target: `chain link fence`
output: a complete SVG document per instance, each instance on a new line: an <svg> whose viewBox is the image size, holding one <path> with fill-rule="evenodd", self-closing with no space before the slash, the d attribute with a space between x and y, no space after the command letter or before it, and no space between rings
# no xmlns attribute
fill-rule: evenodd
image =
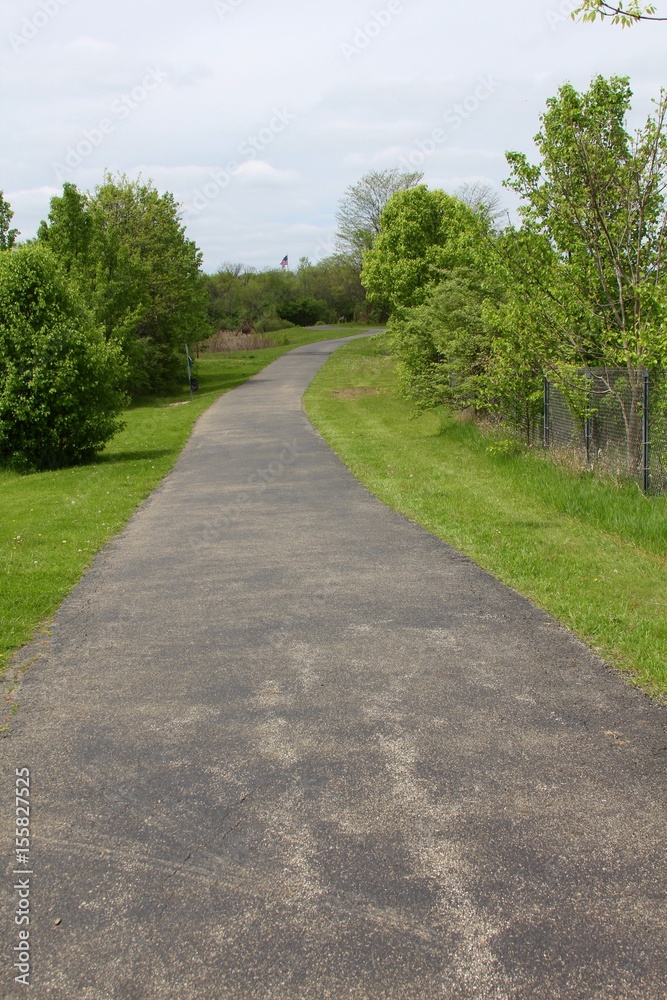
<svg viewBox="0 0 667 1000"><path fill-rule="evenodd" d="M580 468L588 468L616 478L629 478L635 481L647 492L667 492L667 379L664 373L630 372L625 369L598 369L587 370L572 387L558 387L545 378L543 396L542 444L558 455L560 460ZM538 435L536 427L530 437L537 444Z"/></svg>

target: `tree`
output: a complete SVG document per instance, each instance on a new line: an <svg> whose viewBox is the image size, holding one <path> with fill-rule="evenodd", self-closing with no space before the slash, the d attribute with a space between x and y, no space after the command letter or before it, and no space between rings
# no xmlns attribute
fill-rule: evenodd
<svg viewBox="0 0 667 1000"><path fill-rule="evenodd" d="M126 401L121 387L125 377L125 365L118 345L107 342L93 323L90 312L76 295L52 253L40 244L34 244L0 255L0 459L27 468L45 469L77 463L93 456L120 427L118 416Z"/></svg>
<svg viewBox="0 0 667 1000"><path fill-rule="evenodd" d="M654 17L656 9L652 3L646 4L638 0L627 0L627 3L620 0L610 3L605 0L583 0L580 6L572 12L572 18L587 22L594 22L597 18L610 20L614 24L620 24L624 27L629 27L640 21L666 21L667 17Z"/></svg>
<svg viewBox="0 0 667 1000"><path fill-rule="evenodd" d="M396 193L386 205L381 217L380 230L372 248L364 252L362 280L371 301L388 301L393 309L411 307L424 301L429 290L441 281L452 268L466 264L472 248L489 230L485 219L458 199L440 190L431 191L424 184L416 187Z"/></svg>
<svg viewBox="0 0 667 1000"><path fill-rule="evenodd" d="M88 195L79 191L75 184L66 181L61 196L56 196L51 199L48 222L42 221L38 229L37 236L38 240L48 245L68 273L75 272L80 282L92 277L94 269L91 259L92 219L89 209L90 200Z"/></svg>
<svg viewBox="0 0 667 1000"><path fill-rule="evenodd" d="M667 330L665 324L667 285L663 264L667 240L667 138L665 131L667 96L661 93L655 112L633 138L624 125L632 97L627 78L595 78L586 93L579 93L569 84L561 87L556 97L549 100L535 141L542 160L539 165L530 164L524 154L513 152L507 154L512 173L507 185L520 194L525 203L521 210L529 237L529 254L522 254L520 244L513 263L517 285L532 297L532 327L544 326L550 346L542 361L562 382L572 381L576 372L586 368L625 369L632 404L624 410L630 463L636 461L640 428L641 373L644 368L664 365L667 360ZM536 237L552 251L551 260L544 256L539 270L535 266ZM614 381L610 374L607 390L614 394Z"/></svg>
<svg viewBox="0 0 667 1000"><path fill-rule="evenodd" d="M340 202L336 217L338 228L336 236L336 251L352 260L360 271L363 252L371 248L380 230L380 218L385 205L395 193L415 187L421 180L424 175L420 172L401 172L397 167L389 170L372 171L364 175L356 184L349 186Z"/></svg>
<svg viewBox="0 0 667 1000"><path fill-rule="evenodd" d="M14 214L8 202L4 199L2 190L0 193L0 250L10 249L14 246L16 239L20 234L18 230L11 227L11 221Z"/></svg>
<svg viewBox="0 0 667 1000"><path fill-rule="evenodd" d="M492 334L485 320L485 302L502 298L502 288L494 287L490 270L480 256L475 265L456 267L448 273L442 282L430 289L423 303L411 309L397 312L390 320L393 350L399 360L399 370L403 393L425 408L446 404L478 411L487 408L484 380L492 354Z"/></svg>
<svg viewBox="0 0 667 1000"><path fill-rule="evenodd" d="M52 199L48 222L40 225L39 240L52 248L91 303L96 321L104 330L107 339L119 342L128 361L128 389L135 395L165 391L183 379L183 343L203 339L210 331L206 313L206 293L201 272L201 251L186 237L178 206L170 192L161 195L151 184L108 175L93 194L81 194L73 184L65 184L62 195Z"/></svg>

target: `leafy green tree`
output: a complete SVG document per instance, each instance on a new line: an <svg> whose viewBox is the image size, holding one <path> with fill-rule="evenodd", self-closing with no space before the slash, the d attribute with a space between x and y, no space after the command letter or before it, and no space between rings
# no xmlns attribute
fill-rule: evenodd
<svg viewBox="0 0 667 1000"><path fill-rule="evenodd" d="M360 271L363 253L371 248L380 230L380 218L386 204L395 193L415 187L421 180L424 175L420 172L403 172L396 168L387 170L371 171L364 175L356 184L349 186L340 202L336 217L338 228L336 236L336 251L354 263Z"/></svg>
<svg viewBox="0 0 667 1000"><path fill-rule="evenodd" d="M125 378L125 365L118 345L107 342L92 320L90 313L76 296L52 253L40 244L34 244L0 255L0 459L22 467L44 469L81 462L100 450L120 426L118 416L125 402L121 386Z"/></svg>
<svg viewBox="0 0 667 1000"><path fill-rule="evenodd" d="M0 250L10 249L14 246L16 239L20 234L18 230L11 227L11 221L14 215L9 203L4 199L2 190L0 193Z"/></svg>
<svg viewBox="0 0 667 1000"><path fill-rule="evenodd" d="M388 202L382 214L379 233L372 248L365 252L361 278L371 301L388 301L393 309L417 305L424 301L430 289L437 284L455 267L465 266L474 247L488 233L488 221L460 200L440 190L429 190L424 184L409 190L399 192Z"/></svg>
<svg viewBox="0 0 667 1000"><path fill-rule="evenodd" d="M486 376L493 351L493 333L486 319L485 310L489 302L502 301L503 289L493 284L493 269L479 256L475 264L456 268L449 272L442 282L430 289L423 303L409 310L399 310L390 320L393 350L398 359L403 392L424 408L445 404L481 411L489 408L486 390Z"/></svg>
<svg viewBox="0 0 667 1000"><path fill-rule="evenodd" d="M513 258L516 283L533 299L531 326L560 334L543 360L565 384L581 367L624 368L633 399L625 414L629 456L639 454L641 375L643 368L662 366L667 360L667 331L665 327L666 278L663 266L667 236L666 188L667 140L665 133L667 98L662 93L654 113L633 137L625 126L632 95L627 78L596 78L584 94L568 84L560 88L558 96L549 100L536 141L542 162L532 165L523 153L507 153L512 173L508 185L524 198L522 212L526 232L542 239L552 251L552 258L537 273L533 261L519 251ZM525 244L533 254L536 239ZM609 378L609 392L614 393L614 383Z"/></svg>
<svg viewBox="0 0 667 1000"><path fill-rule="evenodd" d="M183 343L203 339L210 331L206 311L207 299L201 270L201 253L185 233L173 195L160 193L149 183L108 175L92 195L83 195L72 185L65 185L62 196L52 199L49 221L40 227L39 239L53 249L92 304L96 322L103 327L107 339L119 342L128 361L128 389L135 395L165 391L183 379Z"/></svg>
<svg viewBox="0 0 667 1000"><path fill-rule="evenodd" d="M71 182L65 182L62 195L51 198L48 222L42 221L38 229L37 238L48 246L68 273L74 272L79 283L85 283L87 292L92 292L95 268L91 259L92 219L89 209L90 200L88 195L82 192Z"/></svg>

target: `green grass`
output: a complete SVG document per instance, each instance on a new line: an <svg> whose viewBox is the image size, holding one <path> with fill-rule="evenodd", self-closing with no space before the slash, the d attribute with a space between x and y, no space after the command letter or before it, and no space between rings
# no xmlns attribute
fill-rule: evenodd
<svg viewBox="0 0 667 1000"><path fill-rule="evenodd" d="M562 622L605 659L626 672L630 680L663 699L667 691L667 497L645 498L633 483L621 486L557 467L542 453L503 455L495 436L442 410L411 418L412 406L398 396L395 363L387 354L386 339L378 337L342 347L323 367L306 394L306 410L318 429L360 480L381 499L470 557ZM357 394L338 390L357 386L376 391Z"/></svg>
<svg viewBox="0 0 667 1000"><path fill-rule="evenodd" d="M191 403L189 392L166 399L154 399L129 409L124 416L126 425L94 463L73 468L25 475L0 469L0 676L14 651L30 640L38 627L49 620L67 593L76 584L101 547L121 529L141 501L145 499L171 469L190 434L194 421L220 394L234 388L281 355L299 345L360 332L363 327L344 326L337 332L294 328L271 335L277 342L287 338L289 342L274 348L228 354L203 355L196 367L201 389Z"/></svg>

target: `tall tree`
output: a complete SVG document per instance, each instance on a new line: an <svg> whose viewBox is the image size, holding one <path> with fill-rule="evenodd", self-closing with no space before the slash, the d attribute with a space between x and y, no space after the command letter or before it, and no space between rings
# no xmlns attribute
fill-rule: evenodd
<svg viewBox="0 0 667 1000"><path fill-rule="evenodd" d="M372 248L364 252L362 280L371 301L388 301L394 309L414 306L424 301L429 289L438 284L452 268L466 265L472 247L489 228L486 220L458 199L440 190L429 190L424 184L396 193L387 204L381 216L380 230Z"/></svg>
<svg viewBox="0 0 667 1000"><path fill-rule="evenodd" d="M107 339L119 341L129 364L128 389L134 394L163 391L179 380L183 372L183 344L201 339L209 333L200 251L186 235L180 220L179 207L170 193L160 194L151 183L108 175L93 194L81 194L74 185L65 184L62 195L52 199L49 221L40 226L39 237L56 255L89 300L96 322L104 329Z"/></svg>
<svg viewBox="0 0 667 1000"><path fill-rule="evenodd" d="M84 279L91 266L90 258L92 230L92 220L89 210L89 195L80 191L71 181L63 184L62 194L51 199L48 220L40 223L37 235L39 241L45 243L58 259L61 265L69 272L76 271L80 280Z"/></svg>
<svg viewBox="0 0 667 1000"><path fill-rule="evenodd" d="M544 327L559 335L543 362L564 374L583 367L624 368L633 399L625 414L629 454L637 454L641 373L644 368L667 362L667 331L665 324L667 285L664 262L667 245L667 96L663 93L643 129L632 136L625 126L632 96L627 78L596 78L583 94L567 83L548 104L535 140L542 162L532 165L524 154L514 152L506 154L512 171L508 185L524 198L522 213L528 233L545 240L553 252L553 260L534 268L536 240L529 243L530 255L518 253L514 258L516 278L542 311ZM609 374L609 392L614 393L614 380ZM536 326L541 322L532 309Z"/></svg>
<svg viewBox="0 0 667 1000"><path fill-rule="evenodd" d="M336 217L338 228L336 236L336 251L349 258L361 269L363 252L371 248L380 230L380 218L385 205L396 192L407 190L418 185L424 175L420 172L403 172L396 168L387 170L372 171L364 175L356 184L349 186L340 202Z"/></svg>

